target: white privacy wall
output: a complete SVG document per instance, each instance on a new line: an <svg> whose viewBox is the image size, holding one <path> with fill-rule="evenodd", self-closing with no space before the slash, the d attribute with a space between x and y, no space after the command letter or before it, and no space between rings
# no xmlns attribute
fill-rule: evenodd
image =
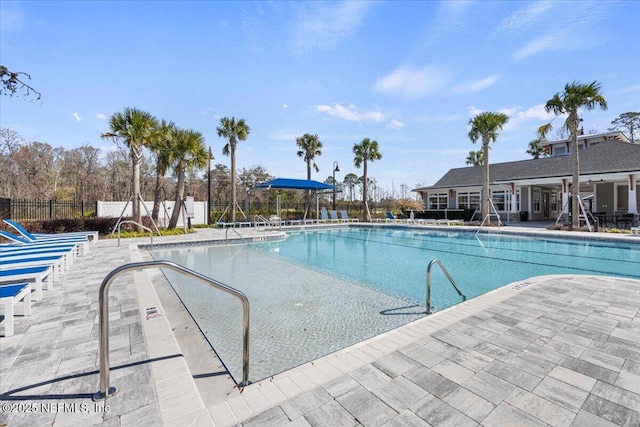
<svg viewBox="0 0 640 427"><path fill-rule="evenodd" d="M97 217L111 217L118 218L121 214L125 217L132 217L132 203L124 201L118 202L109 202L97 201ZM191 221L192 225L206 224L207 220L207 202L203 201L196 201L194 204L194 212L195 216ZM159 220L157 226L162 227L167 225L171 216L175 202L173 201L168 201L160 205ZM148 214L144 207L141 206L143 216L149 216L153 208L153 201L145 201L144 204L150 213ZM182 228L183 224L183 214L179 218L177 226ZM122 213L126 204L126 210Z"/></svg>

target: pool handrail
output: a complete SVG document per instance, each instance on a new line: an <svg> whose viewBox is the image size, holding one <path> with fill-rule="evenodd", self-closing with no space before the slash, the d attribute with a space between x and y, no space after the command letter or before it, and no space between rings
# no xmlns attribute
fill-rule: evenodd
<svg viewBox="0 0 640 427"><path fill-rule="evenodd" d="M137 262L125 264L111 271L104 279L99 290L99 354L100 390L93 395L92 399L96 401L117 395L120 391L114 387L110 387L109 378L109 318L108 293L110 285L117 276L125 272L152 268L165 267L195 279L234 296L240 300L243 306L243 376L242 383L238 386L245 386L249 384L249 328L250 314L248 298L240 291L208 277L173 262L164 260Z"/></svg>
<svg viewBox="0 0 640 427"><path fill-rule="evenodd" d="M129 220L124 220L126 221L121 221L118 225L117 229L118 233L117 238L117 246L120 247L121 227L121 225L126 223L131 224L137 225L141 227L145 230L150 232L151 244L150 242L151 248L152 250L153 248L153 232L150 228L143 225L135 221ZM160 233L158 231L159 235L160 237Z"/></svg>
<svg viewBox="0 0 640 427"><path fill-rule="evenodd" d="M439 265L442 270L459 295L463 298L463 301L466 301L466 297L460 290L456 283L453 279L444 265L439 259L433 259L429 264L427 268L426 301L426 314L431 314L431 270L434 264Z"/></svg>

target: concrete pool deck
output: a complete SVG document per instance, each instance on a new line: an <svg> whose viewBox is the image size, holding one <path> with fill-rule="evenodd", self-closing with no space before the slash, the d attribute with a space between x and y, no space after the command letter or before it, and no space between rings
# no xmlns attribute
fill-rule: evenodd
<svg viewBox="0 0 640 427"><path fill-rule="evenodd" d="M149 238L125 239L119 248L115 240L99 240L87 256L80 257L42 301L34 304L31 317L17 318L15 336L0 339L0 425L160 425L350 425L481 425L485 426L520 425L622 425L637 426L640 422L640 280L586 276L550 276L533 278L507 286L255 384L238 390L201 336L168 295L162 275L155 270L125 274L112 283L110 294L110 333L111 385L119 388L120 394L94 404L90 396L98 390L98 287L108 272L125 263L145 259L137 244L148 244ZM156 238L153 242L224 239L225 230L201 229L191 235ZM527 229L531 232L567 236L575 233ZM265 232L238 230L244 237L265 236ZM640 242L640 238L607 234L608 238Z"/></svg>

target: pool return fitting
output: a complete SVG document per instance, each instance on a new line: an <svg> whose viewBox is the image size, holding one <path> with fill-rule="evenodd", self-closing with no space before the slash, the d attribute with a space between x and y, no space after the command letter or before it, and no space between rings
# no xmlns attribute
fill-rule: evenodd
<svg viewBox="0 0 640 427"><path fill-rule="evenodd" d="M99 354L100 376L100 390L91 397L94 401L117 395L119 391L116 387L110 387L109 378L109 318L108 295L109 288L114 279L122 273L160 267L167 268L200 281L217 289L234 296L241 301L243 308L243 376L242 383L238 386L245 386L249 384L249 327L250 313L248 300L244 293L208 277L170 261L156 261L138 262L126 264L115 269L106 276L99 289Z"/></svg>

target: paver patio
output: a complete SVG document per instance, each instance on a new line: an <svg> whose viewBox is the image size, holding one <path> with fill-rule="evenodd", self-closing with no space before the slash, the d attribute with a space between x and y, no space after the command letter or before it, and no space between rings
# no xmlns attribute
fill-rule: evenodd
<svg viewBox="0 0 640 427"><path fill-rule="evenodd" d="M94 404L90 396L98 390L98 287L109 271L127 262L143 260L144 255L131 242L146 244L149 239L126 240L119 249L115 240L100 240L64 274L53 291L45 291L43 302L34 303L32 317L16 319L16 335L0 339L0 422L11 426L58 425L207 425L338 426L342 425L393 426L490 426L525 425L580 426L640 426L640 280L586 276L546 276L515 283L263 381L237 390L215 357L190 330L189 320L167 298L161 274L151 271L123 275L114 282L109 293L111 384L120 388L120 394ZM201 230L185 238L189 240L225 238L223 230ZM148 307L157 307L160 317L145 316ZM213 383L217 391L202 392ZM160 242L179 238L154 239Z"/></svg>

